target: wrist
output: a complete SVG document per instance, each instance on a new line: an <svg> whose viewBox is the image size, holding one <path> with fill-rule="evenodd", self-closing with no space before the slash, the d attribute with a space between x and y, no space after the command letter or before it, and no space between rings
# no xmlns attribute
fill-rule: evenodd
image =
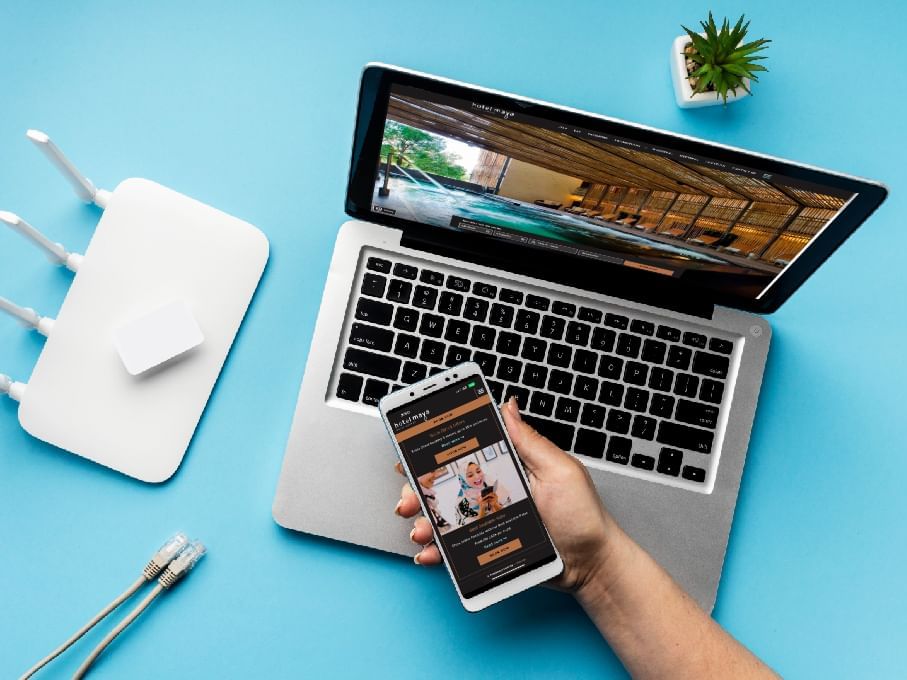
<svg viewBox="0 0 907 680"><path fill-rule="evenodd" d="M576 598L585 609L593 608L598 609L613 600L615 592L624 578L628 565L632 559L633 540L610 518L609 525L604 537L589 566L588 572L575 593Z"/></svg>

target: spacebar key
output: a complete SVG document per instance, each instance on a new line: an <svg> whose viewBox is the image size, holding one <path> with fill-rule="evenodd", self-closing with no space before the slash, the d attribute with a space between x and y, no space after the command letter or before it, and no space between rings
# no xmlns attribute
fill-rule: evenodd
<svg viewBox="0 0 907 680"><path fill-rule="evenodd" d="M352 348L346 350L343 366L346 369L391 380L396 380L402 363L399 359L389 356Z"/></svg>
<svg viewBox="0 0 907 680"><path fill-rule="evenodd" d="M526 414L522 414L522 418L541 434L549 439L559 447L567 451L571 449L575 432L575 427L567 424L539 418Z"/></svg>
<svg viewBox="0 0 907 680"><path fill-rule="evenodd" d="M663 421L660 425L657 437L657 442L701 453L710 453L713 440L713 433L709 431Z"/></svg>

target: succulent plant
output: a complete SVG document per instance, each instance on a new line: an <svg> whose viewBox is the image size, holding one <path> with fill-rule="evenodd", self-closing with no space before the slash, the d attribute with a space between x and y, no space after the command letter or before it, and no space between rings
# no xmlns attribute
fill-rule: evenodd
<svg viewBox="0 0 907 680"><path fill-rule="evenodd" d="M710 11L708 21L700 22L704 36L683 26L691 41L686 50L685 57L693 62L692 70L689 75L694 94L712 90L727 103L727 95L739 87L752 95L744 79L759 80L755 73L768 70L757 61L767 58L757 54L765 49L770 40L764 38L744 43L749 23L742 14L732 29L726 17L719 29Z"/></svg>

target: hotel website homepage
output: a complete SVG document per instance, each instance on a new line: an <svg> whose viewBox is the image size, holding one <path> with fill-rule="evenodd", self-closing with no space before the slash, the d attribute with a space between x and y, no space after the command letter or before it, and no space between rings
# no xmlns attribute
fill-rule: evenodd
<svg viewBox="0 0 907 680"><path fill-rule="evenodd" d="M386 414L407 466L415 479L444 554L464 597L469 598L552 561L556 554L505 437L497 413L480 377L470 377Z"/></svg>
<svg viewBox="0 0 907 680"><path fill-rule="evenodd" d="M392 86L372 201L372 211L434 226L489 235L515 243L639 269L749 298L760 298L783 271L847 205L853 194L661 147L401 85Z"/></svg>

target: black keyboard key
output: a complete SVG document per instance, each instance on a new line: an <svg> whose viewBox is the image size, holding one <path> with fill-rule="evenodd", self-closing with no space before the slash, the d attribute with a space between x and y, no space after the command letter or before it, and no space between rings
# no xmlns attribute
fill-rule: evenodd
<svg viewBox="0 0 907 680"><path fill-rule="evenodd" d="M668 392L671 390L674 374L670 370L658 367L654 367L651 371L648 384L650 388L657 390Z"/></svg>
<svg viewBox="0 0 907 680"><path fill-rule="evenodd" d="M485 379L494 401L499 404L503 403L504 384L490 379Z"/></svg>
<svg viewBox="0 0 907 680"><path fill-rule="evenodd" d="M514 304L522 304L525 295L522 292L513 290L512 289L502 288L499 294L499 298L502 302Z"/></svg>
<svg viewBox="0 0 907 680"><path fill-rule="evenodd" d="M704 482L706 473L704 469L688 465L684 465L682 472L682 477L687 480L699 483Z"/></svg>
<svg viewBox="0 0 907 680"><path fill-rule="evenodd" d="M454 345L449 345L445 361L445 365L449 367L455 366L470 360L471 351L465 347Z"/></svg>
<svg viewBox="0 0 907 680"><path fill-rule="evenodd" d="M456 343L465 344L468 340L470 328L469 324L458 319L451 319L447 322L447 326L444 335L445 340Z"/></svg>
<svg viewBox="0 0 907 680"><path fill-rule="evenodd" d="M677 404L674 419L680 422L691 424L701 427L714 429L717 425L719 410L717 407L690 401L685 399L680 399Z"/></svg>
<svg viewBox="0 0 907 680"><path fill-rule="evenodd" d="M387 274L391 272L391 265L390 261L376 257L368 257L366 264L366 268L372 270Z"/></svg>
<svg viewBox="0 0 907 680"><path fill-rule="evenodd" d="M537 333L541 316L538 312L527 310L519 310L516 315L514 330L533 335Z"/></svg>
<svg viewBox="0 0 907 680"><path fill-rule="evenodd" d="M364 276L360 291L364 295L374 297L383 297L386 287L386 277L375 274L367 273Z"/></svg>
<svg viewBox="0 0 907 680"><path fill-rule="evenodd" d="M562 397L558 399L554 415L556 419L571 422L576 422L579 416L580 408L580 402L572 399Z"/></svg>
<svg viewBox="0 0 907 680"><path fill-rule="evenodd" d="M591 347L596 350L607 352L612 351L615 343L616 336L616 332L612 330L604 328L597 328L593 331Z"/></svg>
<svg viewBox="0 0 907 680"><path fill-rule="evenodd" d="M345 354L343 366L345 369L396 381L401 365L401 360L391 356L354 348L348 348Z"/></svg>
<svg viewBox="0 0 907 680"><path fill-rule="evenodd" d="M621 333L618 337L616 348L616 353L620 355L632 358L636 358L638 356L641 344L641 339L637 336L626 333Z"/></svg>
<svg viewBox="0 0 907 680"><path fill-rule="evenodd" d="M641 359L648 362L658 364L663 363L667 349L667 345L663 342L655 340L648 339L644 341L642 350Z"/></svg>
<svg viewBox="0 0 907 680"><path fill-rule="evenodd" d="M702 453L711 453L713 438L713 432L671 422L662 421L660 424L657 439L659 443L665 444Z"/></svg>
<svg viewBox="0 0 907 680"><path fill-rule="evenodd" d="M608 381L603 381L598 399L600 403L616 406L620 405L622 401L624 391L624 387L621 384Z"/></svg>
<svg viewBox="0 0 907 680"><path fill-rule="evenodd" d="M652 440L655 435L655 430L657 421L653 418L637 414L634 418L631 430L631 435L637 438L647 440Z"/></svg>
<svg viewBox="0 0 907 680"><path fill-rule="evenodd" d="M630 387L632 388L627 388L624 403L624 407L631 410L641 412L645 412L648 406L649 393L645 390Z"/></svg>
<svg viewBox="0 0 907 680"><path fill-rule="evenodd" d="M601 311L596 309L585 307L580 307L578 314L578 318L584 321L587 321L596 324L600 322L603 315Z"/></svg>
<svg viewBox="0 0 907 680"><path fill-rule="evenodd" d="M682 452L675 449L667 448L662 448L658 456L657 471L660 473L672 476L678 476L682 460Z"/></svg>
<svg viewBox="0 0 907 680"><path fill-rule="evenodd" d="M550 299L540 296L529 294L526 299L526 306L532 309L547 311L550 305Z"/></svg>
<svg viewBox="0 0 907 680"><path fill-rule="evenodd" d="M497 360L497 356L483 352L476 351L473 355L473 359L479 366L485 376L494 376Z"/></svg>
<svg viewBox="0 0 907 680"><path fill-rule="evenodd" d="M698 333L690 332L685 332L683 335L683 344L702 349L706 348L707 340L706 336Z"/></svg>
<svg viewBox="0 0 907 680"><path fill-rule="evenodd" d="M607 439L607 435L602 432L580 428L576 436L576 440L573 449L576 454L582 455L595 458L603 458L605 447Z"/></svg>
<svg viewBox="0 0 907 680"><path fill-rule="evenodd" d="M362 398L362 402L369 405L377 406L380 399L390 392L390 385L386 382L370 378L366 382Z"/></svg>
<svg viewBox="0 0 907 680"><path fill-rule="evenodd" d="M654 335L655 327L653 322L641 320L633 320L630 325L630 330L635 333L648 336Z"/></svg>
<svg viewBox="0 0 907 680"><path fill-rule="evenodd" d="M501 358L496 375L500 379L507 380L511 382L518 382L522 370L522 363L516 360L507 358Z"/></svg>
<svg viewBox="0 0 907 680"><path fill-rule="evenodd" d="M490 284L479 282L474 282L472 288L473 294L486 298L495 298L497 295L497 287Z"/></svg>
<svg viewBox="0 0 907 680"><path fill-rule="evenodd" d="M448 275L446 283L446 287L452 290L463 292L469 292L471 284L470 280L452 275Z"/></svg>
<svg viewBox="0 0 907 680"><path fill-rule="evenodd" d="M587 400L595 400L597 396L599 382L597 379L582 375L576 376L573 391L573 396Z"/></svg>
<svg viewBox="0 0 907 680"><path fill-rule="evenodd" d="M403 333L398 333L394 347L394 353L409 358L415 358L418 352L419 345L420 341L418 337Z"/></svg>
<svg viewBox="0 0 907 680"><path fill-rule="evenodd" d="M545 315L542 320L540 331L540 335L545 338L556 340L560 340L562 338L566 323L563 318Z"/></svg>
<svg viewBox="0 0 907 680"><path fill-rule="evenodd" d="M419 312L412 308L398 307L395 313L393 324L395 328L406 331L414 331L417 327L419 316Z"/></svg>
<svg viewBox="0 0 907 680"><path fill-rule="evenodd" d="M413 362L404 362L402 373L400 379L403 383L408 384L416 382L425 378L427 374L427 369L424 365Z"/></svg>
<svg viewBox="0 0 907 680"><path fill-rule="evenodd" d="M689 368L690 360L692 356L692 352L690 349L680 346L675 345L670 347L667 356L666 365L672 368L682 370L686 370Z"/></svg>
<svg viewBox="0 0 907 680"><path fill-rule="evenodd" d="M393 306L387 303L377 301L361 297L358 301L355 314L355 318L359 320L382 325L389 325L393 314Z"/></svg>
<svg viewBox="0 0 907 680"><path fill-rule="evenodd" d="M429 376L434 376L441 373L446 369L440 366L432 366L430 367L429 368Z"/></svg>
<svg viewBox="0 0 907 680"><path fill-rule="evenodd" d="M720 382L708 379L703 379L699 395L699 399L712 403L720 403L723 397L724 385Z"/></svg>
<svg viewBox="0 0 907 680"><path fill-rule="evenodd" d="M588 324L572 321L568 323L565 337L565 341L574 345L584 346L588 345L591 329Z"/></svg>
<svg viewBox="0 0 907 680"><path fill-rule="evenodd" d="M491 325L497 326L505 328L510 328L512 324L514 316L514 309L512 306L496 303L492 305L489 321Z"/></svg>
<svg viewBox="0 0 907 680"><path fill-rule="evenodd" d="M598 429L603 428L606 409L596 404L589 403L584 405L581 415L580 421L582 425Z"/></svg>
<svg viewBox="0 0 907 680"><path fill-rule="evenodd" d="M627 361L624 373L624 381L630 384L644 386L648 376L648 367L644 364L633 361Z"/></svg>
<svg viewBox="0 0 907 680"><path fill-rule="evenodd" d="M460 314L462 308L464 297L458 293L447 291L443 291L439 298L437 311L449 315L456 316Z"/></svg>
<svg viewBox="0 0 907 680"><path fill-rule="evenodd" d="M433 338L440 338L443 332L444 321L443 317L431 314L423 314L422 321L419 328L420 334Z"/></svg>
<svg viewBox="0 0 907 680"><path fill-rule="evenodd" d="M544 388L548 377L548 369L544 366L532 363L527 363L524 369L522 380L522 384L535 388Z"/></svg>
<svg viewBox="0 0 907 680"><path fill-rule="evenodd" d="M538 415L549 416L553 413L554 405L556 400L553 395L537 391L532 394L530 401L529 411Z"/></svg>
<svg viewBox="0 0 907 680"><path fill-rule="evenodd" d="M547 357L547 362L551 365L565 368L569 367L572 356L572 351L568 346L555 343L550 344Z"/></svg>
<svg viewBox="0 0 907 680"><path fill-rule="evenodd" d="M628 317L611 313L607 313L605 316L605 325L623 330L627 329L629 322Z"/></svg>
<svg viewBox="0 0 907 680"><path fill-rule="evenodd" d="M342 372L338 379L336 395L339 398L352 401L357 401L359 400L364 380L361 376Z"/></svg>
<svg viewBox="0 0 907 680"><path fill-rule="evenodd" d="M390 350L393 344L394 333L386 329L359 323L353 323L351 329L349 340L350 344L359 346L378 351L386 352Z"/></svg>
<svg viewBox="0 0 907 680"><path fill-rule="evenodd" d="M726 378L729 367L729 358L726 356L698 351L694 355L692 366L692 371L713 378L722 379Z"/></svg>
<svg viewBox="0 0 907 680"><path fill-rule="evenodd" d="M575 304L558 301L554 301L551 308L552 313L562 316L572 317L575 316L577 309Z"/></svg>
<svg viewBox="0 0 907 680"><path fill-rule="evenodd" d="M410 282L399 279L393 279L388 288L386 299L399 303L404 304L409 304L413 286Z"/></svg>
<svg viewBox="0 0 907 680"><path fill-rule="evenodd" d="M482 349L491 349L494 345L496 334L495 330L486 326L476 325L473 326L470 344L474 347Z"/></svg>
<svg viewBox="0 0 907 680"><path fill-rule="evenodd" d="M527 415L523 418L541 434L549 439L557 446L566 451L571 450L576 428L566 423L562 423Z"/></svg>
<svg viewBox="0 0 907 680"><path fill-rule="evenodd" d="M548 385L548 390L562 394L569 394L571 390L573 379L572 374L555 369L551 369Z"/></svg>
<svg viewBox="0 0 907 680"><path fill-rule="evenodd" d="M695 397L699 386L699 377L688 374L679 374L676 378L674 388L674 393L681 396L691 397Z"/></svg>
<svg viewBox="0 0 907 680"><path fill-rule="evenodd" d="M624 465L628 463L632 446L632 440L624 438L612 436L607 447L606 460L616 463Z"/></svg>
<svg viewBox="0 0 907 680"><path fill-rule="evenodd" d="M422 309L433 310L438 296L438 291L437 289L419 285L421 286L416 286L412 302L413 305Z"/></svg>
<svg viewBox="0 0 907 680"><path fill-rule="evenodd" d="M469 297L466 302L463 312L464 317L472 321L485 322L490 304L487 300L485 300L473 297Z"/></svg>
<svg viewBox="0 0 907 680"><path fill-rule="evenodd" d="M681 331L676 328L668 326L660 325L656 332L656 337L672 342L679 342L681 338Z"/></svg>
<svg viewBox="0 0 907 680"><path fill-rule="evenodd" d="M530 392L528 389L514 385L507 385L504 401L509 401L511 397L516 397L517 403L520 410L524 412L527 408Z"/></svg>
<svg viewBox="0 0 907 680"><path fill-rule="evenodd" d="M595 353L588 350L580 349L575 349L572 367L576 371L584 373L594 373L596 369L596 365L598 357Z"/></svg>
<svg viewBox="0 0 907 680"><path fill-rule="evenodd" d="M501 331L498 336L496 347L496 350L500 353L515 356L518 354L521 340L521 337L517 334L506 331Z"/></svg>
<svg viewBox="0 0 907 680"><path fill-rule="evenodd" d="M404 279L415 280L418 272L417 267L401 263L398 263L394 265L393 271L394 275Z"/></svg>
<svg viewBox="0 0 907 680"><path fill-rule="evenodd" d="M733 350L733 341L724 340L719 338L711 338L709 342L709 349L722 354L731 354ZM697 469L696 467L691 469Z"/></svg>
<svg viewBox="0 0 907 680"><path fill-rule="evenodd" d="M442 363L444 354L444 347L443 343L428 339L422 340L422 347L420 355L420 359L425 362L438 365Z"/></svg>
<svg viewBox="0 0 907 680"><path fill-rule="evenodd" d="M653 457L642 454L634 454L631 459L631 465L640 469L648 470L650 471L654 469L655 465L655 460Z"/></svg>
<svg viewBox="0 0 907 680"><path fill-rule="evenodd" d="M435 286L443 285L444 281L444 274L437 272L423 269L420 277L420 281Z"/></svg>
<svg viewBox="0 0 907 680"><path fill-rule="evenodd" d="M652 415L664 418L669 418L672 416L675 400L672 396L660 394L653 394L651 398L649 411Z"/></svg>
<svg viewBox="0 0 907 680"><path fill-rule="evenodd" d="M625 434L630 430L631 414L627 412L615 409L611 409L608 413L606 424L606 430L620 434Z"/></svg>
<svg viewBox="0 0 907 680"><path fill-rule="evenodd" d="M526 337L523 343L522 357L528 360L535 361L543 361L546 353L547 347L546 341L532 337Z"/></svg>

